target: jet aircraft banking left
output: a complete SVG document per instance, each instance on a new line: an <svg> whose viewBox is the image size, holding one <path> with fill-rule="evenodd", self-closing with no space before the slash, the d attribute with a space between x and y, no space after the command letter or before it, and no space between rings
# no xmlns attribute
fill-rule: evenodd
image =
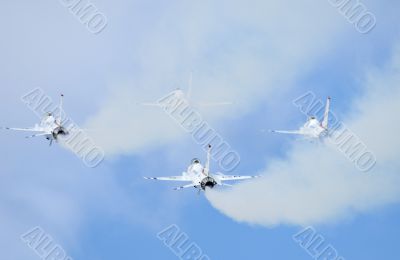
<svg viewBox="0 0 400 260"><path fill-rule="evenodd" d="M58 109L59 114L55 115L51 112L47 112L45 116L42 119L40 123L35 125L34 127L26 128L3 127L3 129L10 130L23 131L32 132L36 133L29 136L26 136L26 138L30 138L39 136L43 136L50 141L49 145L51 146L54 141L58 141L58 136L67 136L69 133L66 128L62 124L62 107L64 94L61 94L60 99L60 103Z"/></svg>

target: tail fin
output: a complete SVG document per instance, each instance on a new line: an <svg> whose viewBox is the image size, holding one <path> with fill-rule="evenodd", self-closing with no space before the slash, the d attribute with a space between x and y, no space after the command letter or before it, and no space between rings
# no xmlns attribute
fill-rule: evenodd
<svg viewBox="0 0 400 260"><path fill-rule="evenodd" d="M328 123L329 117L328 119L330 107L330 102L331 98L329 97L328 96L326 103L326 105L324 115L323 122L322 120L321 126L325 128L326 130L328 127Z"/></svg>
<svg viewBox="0 0 400 260"><path fill-rule="evenodd" d="M211 154L211 146L209 143L207 153L207 159L204 170L205 170L205 173L208 177L209 175L210 166Z"/></svg>
<svg viewBox="0 0 400 260"><path fill-rule="evenodd" d="M61 125L62 121L62 114L63 100L64 96L62 93L60 96L59 112L58 124Z"/></svg>

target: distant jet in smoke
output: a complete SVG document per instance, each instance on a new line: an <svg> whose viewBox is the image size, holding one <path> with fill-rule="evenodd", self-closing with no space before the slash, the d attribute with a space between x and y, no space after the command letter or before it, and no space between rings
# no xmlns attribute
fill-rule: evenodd
<svg viewBox="0 0 400 260"><path fill-rule="evenodd" d="M270 130L270 132L276 133L301 135L307 138L312 139L318 139L322 137L324 137L328 135L328 118L330 106L330 102L331 98L329 97L328 96L326 103L325 110L323 118L321 123L315 116L313 116L309 117L309 118L305 124L298 130L289 131L283 130Z"/></svg>
<svg viewBox="0 0 400 260"><path fill-rule="evenodd" d="M190 75L187 92L186 93L182 90L179 88L176 89L169 93L173 95L174 95L176 99L182 100L186 102L190 105L201 107L211 107L218 106L231 105L234 103L230 102L222 102L224 101L218 102L204 102L192 101L192 74L190 74ZM141 105L146 106L160 106L162 105L157 102L143 102L139 104Z"/></svg>

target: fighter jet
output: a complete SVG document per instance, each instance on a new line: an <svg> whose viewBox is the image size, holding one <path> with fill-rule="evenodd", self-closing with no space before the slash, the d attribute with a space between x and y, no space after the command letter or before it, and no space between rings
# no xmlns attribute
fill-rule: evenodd
<svg viewBox="0 0 400 260"><path fill-rule="evenodd" d="M331 98L329 97L328 96L326 103L324 114L324 116L321 123L315 116L313 116L309 117L306 123L298 130L291 131L281 130L269 130L274 133L289 134L301 135L309 139L318 139L320 138L328 135L328 118L330 106L330 102Z"/></svg>
<svg viewBox="0 0 400 260"><path fill-rule="evenodd" d="M217 102L205 102L193 101L192 98L192 74L190 74L190 75L187 92L185 93L182 89L178 88L177 88L171 92L170 91L170 95L174 95L176 99L178 99L186 102L190 105L192 106L203 107L209 107L222 106L234 104L231 102L223 102L225 101ZM141 105L146 106L160 106L162 105L157 102L142 102Z"/></svg>
<svg viewBox="0 0 400 260"><path fill-rule="evenodd" d="M222 182L227 181L231 181L248 179L260 177L258 176L247 176L229 175L225 175L221 173L217 173L213 174L210 171L211 149L211 145L208 145L207 160L205 166L202 165L199 159L195 158L192 160L186 172L183 172L181 176L157 177L143 177L146 179L152 180L171 181L190 182L190 184L184 185L173 189L178 190L192 187L197 189L200 191L205 191L207 187L211 189L218 185L223 186L233 186Z"/></svg>
<svg viewBox="0 0 400 260"><path fill-rule="evenodd" d="M61 94L59 108L58 106L59 113L58 117L51 112L47 112L45 116L42 118L41 122L33 127L27 128L23 128L3 127L3 129L21 131L34 132L36 133L25 138L30 138L39 136L43 136L50 141L49 145L51 146L54 141L58 141L58 136L65 136L69 134L67 130L62 124L62 107L64 94Z"/></svg>

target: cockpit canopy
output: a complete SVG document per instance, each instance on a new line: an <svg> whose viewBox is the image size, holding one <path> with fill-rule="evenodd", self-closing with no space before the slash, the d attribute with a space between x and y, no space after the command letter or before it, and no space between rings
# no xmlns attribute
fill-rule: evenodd
<svg viewBox="0 0 400 260"><path fill-rule="evenodd" d="M317 118L314 116L310 116L309 120L315 120Z"/></svg>
<svg viewBox="0 0 400 260"><path fill-rule="evenodd" d="M191 164L200 164L200 160L196 158L194 158L193 160L192 158Z"/></svg>

